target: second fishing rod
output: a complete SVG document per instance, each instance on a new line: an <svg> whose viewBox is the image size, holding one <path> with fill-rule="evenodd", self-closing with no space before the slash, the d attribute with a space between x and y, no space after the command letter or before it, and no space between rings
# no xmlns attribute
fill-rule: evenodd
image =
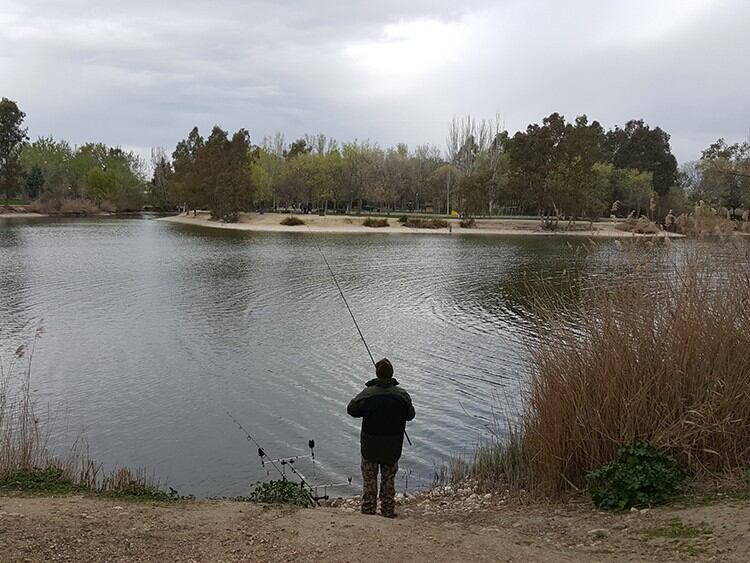
<svg viewBox="0 0 750 563"><path fill-rule="evenodd" d="M377 369L376 361L375 361L357 320L353 312L333 270L317 240L313 239L314 243L324 262L342 299L353 322L370 359L373 366ZM404 436L411 447L413 445L408 434L404 428ZM307 226L308 231L313 234L312 230Z"/></svg>

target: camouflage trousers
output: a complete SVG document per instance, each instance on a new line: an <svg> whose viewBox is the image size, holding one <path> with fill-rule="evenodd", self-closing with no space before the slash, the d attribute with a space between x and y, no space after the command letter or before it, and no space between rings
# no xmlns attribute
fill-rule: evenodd
<svg viewBox="0 0 750 563"><path fill-rule="evenodd" d="M384 465L372 462L362 459L361 466L363 481L363 492L361 510L363 514L376 514L378 491L378 471L380 470L381 477L380 492L381 515L392 517L395 513L395 479L398 469L398 464L390 465Z"/></svg>

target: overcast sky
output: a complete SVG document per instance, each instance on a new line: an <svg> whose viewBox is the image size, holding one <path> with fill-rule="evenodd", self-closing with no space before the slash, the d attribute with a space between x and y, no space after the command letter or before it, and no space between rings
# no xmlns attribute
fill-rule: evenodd
<svg viewBox="0 0 750 563"><path fill-rule="evenodd" d="M304 133L324 133L340 140L367 139L382 145L432 143L443 147L452 116L500 117L512 133L556 110L571 120L581 112L609 127L638 117L671 133L673 150L680 161L698 158L701 149L720 136L732 141L746 140L750 127L750 0L470 0L447 2L442 0L318 1L177 0L0 0L0 95L16 100L26 113L30 136L51 135L77 144L95 140L147 152L152 145L171 149L195 124L207 131L214 123L231 130L246 127L255 141L282 130L289 141Z"/></svg>

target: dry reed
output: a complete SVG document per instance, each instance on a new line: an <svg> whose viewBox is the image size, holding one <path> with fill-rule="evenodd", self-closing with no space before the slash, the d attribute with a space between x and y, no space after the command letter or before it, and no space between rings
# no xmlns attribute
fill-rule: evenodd
<svg viewBox="0 0 750 563"><path fill-rule="evenodd" d="M736 232L743 233L750 233L750 222L746 221L736 221L717 215L691 214L683 214L676 218L675 225L676 231L691 237L724 236L730 235Z"/></svg>
<svg viewBox="0 0 750 563"><path fill-rule="evenodd" d="M537 491L550 496L585 486L585 473L610 461L620 446L640 439L668 451L698 476L750 466L750 280L741 256L720 262L693 254L675 265L671 275L643 275L643 270L615 284L586 292L572 305L547 303L539 338L532 346L533 370L528 401L522 423L522 450L528 461L529 483Z"/></svg>

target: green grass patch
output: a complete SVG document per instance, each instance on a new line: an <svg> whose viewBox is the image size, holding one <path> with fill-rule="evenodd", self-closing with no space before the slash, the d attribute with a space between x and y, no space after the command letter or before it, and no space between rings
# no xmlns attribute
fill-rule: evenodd
<svg viewBox="0 0 750 563"><path fill-rule="evenodd" d="M0 490L9 491L19 491L43 494L66 494L83 490L80 486L75 484L66 474L62 469L55 467L48 467L44 469L21 470L1 480L0 481Z"/></svg>
<svg viewBox="0 0 750 563"><path fill-rule="evenodd" d="M285 480L275 481L273 480L268 482L257 482L250 494L249 500L256 503L277 504L306 507L312 506L313 503L309 495L301 485Z"/></svg>
<svg viewBox="0 0 750 563"><path fill-rule="evenodd" d="M663 538L666 539L688 539L697 538L712 533L706 524L702 523L697 526L685 523L680 520L675 518L662 525L655 527L642 530L638 533L647 540Z"/></svg>
<svg viewBox="0 0 750 563"><path fill-rule="evenodd" d="M13 206L19 206L26 205L30 204L30 200L12 199L8 200L4 200L0 199L0 206L6 206L4 205Z"/></svg>
<svg viewBox="0 0 750 563"><path fill-rule="evenodd" d="M194 495L181 495L174 489L170 487L166 491L159 488L147 487L134 484L119 489L109 490L98 493L99 496L124 500L139 501L151 501L168 502L186 500L194 500Z"/></svg>
<svg viewBox="0 0 750 563"><path fill-rule="evenodd" d="M158 487L146 485L135 481L119 484L113 488L111 483L100 489L95 488L74 482L63 468L50 466L43 469L39 468L19 471L0 480L0 491L27 493L38 495L63 495L73 493L85 493L97 496L127 500L144 501L163 501L192 500L193 496L182 496L175 489L169 488L165 490Z"/></svg>

